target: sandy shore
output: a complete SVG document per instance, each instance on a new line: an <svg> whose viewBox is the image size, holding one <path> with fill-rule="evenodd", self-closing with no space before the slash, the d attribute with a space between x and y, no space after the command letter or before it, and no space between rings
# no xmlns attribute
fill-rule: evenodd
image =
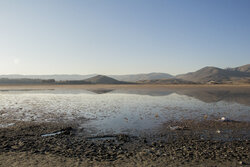
<svg viewBox="0 0 250 167"><path fill-rule="evenodd" d="M172 126L185 127L184 129L169 130L169 124L166 124L157 135L140 137L131 136L124 134L113 134L102 136L90 136L82 134L78 135L77 125L73 124L47 123L19 122L12 126L5 128L0 128L0 166L239 166L241 165L246 166L250 165L250 145L249 138L250 124L246 122L227 122L209 121L201 122L186 121L182 122L171 123ZM244 130L249 133L239 134L232 137L215 138L211 133L218 129L222 131L231 130L235 132ZM217 132L212 134L222 135Z"/></svg>

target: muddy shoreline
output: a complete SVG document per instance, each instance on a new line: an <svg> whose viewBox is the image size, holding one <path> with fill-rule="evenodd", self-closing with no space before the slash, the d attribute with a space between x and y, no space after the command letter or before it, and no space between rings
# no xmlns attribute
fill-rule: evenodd
<svg viewBox="0 0 250 167"><path fill-rule="evenodd" d="M161 89L159 90L166 89L186 89L184 88L193 89L237 89L237 90L241 89L245 90L249 90L250 86L250 84L220 84L216 85L196 84L195 85L189 84L139 84L132 84L126 85L118 84L120 85L108 84L89 84L91 85L85 84L87 85L0 85L0 90L4 91L13 90L20 90L18 91L26 90L41 90L48 89L46 90L63 89L88 89L92 90L101 89L149 89Z"/></svg>
<svg viewBox="0 0 250 167"><path fill-rule="evenodd" d="M250 147L249 136L250 124L247 122L231 122L203 121L203 123L190 121L170 123L175 127L187 127L182 129L169 129L170 124L165 125L159 130L158 134L142 136L133 136L126 134L109 134L102 136L92 136L82 133L78 135L79 131L76 124L72 123L46 123L24 122L18 122L14 125L9 127L0 128L0 166L250 166L250 155L249 151ZM216 135L225 136L227 138L216 138ZM235 133L241 131L249 133ZM221 129L219 134L216 130ZM235 136L230 136L230 134L235 134ZM226 133L230 129L230 133Z"/></svg>

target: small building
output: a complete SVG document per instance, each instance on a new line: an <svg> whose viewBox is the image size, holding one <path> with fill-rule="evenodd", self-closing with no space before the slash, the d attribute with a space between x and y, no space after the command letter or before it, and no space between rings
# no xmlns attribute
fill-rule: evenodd
<svg viewBox="0 0 250 167"><path fill-rule="evenodd" d="M212 80L207 82L209 84L218 84L220 83Z"/></svg>

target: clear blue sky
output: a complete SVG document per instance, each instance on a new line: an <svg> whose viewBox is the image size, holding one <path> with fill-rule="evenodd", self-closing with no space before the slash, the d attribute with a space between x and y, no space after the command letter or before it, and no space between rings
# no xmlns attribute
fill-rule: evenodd
<svg viewBox="0 0 250 167"><path fill-rule="evenodd" d="M166 72L172 74L177 74L196 70L205 66L232 67L250 63L250 0L21 0L0 0L0 74L87 74L91 73L108 74L122 74L156 72Z"/></svg>

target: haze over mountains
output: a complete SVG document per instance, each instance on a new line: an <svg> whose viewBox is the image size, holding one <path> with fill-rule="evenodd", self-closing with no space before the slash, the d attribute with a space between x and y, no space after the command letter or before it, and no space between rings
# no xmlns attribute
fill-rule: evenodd
<svg viewBox="0 0 250 167"><path fill-rule="evenodd" d="M0 83L4 84L13 83L17 83L23 81L20 83L30 83L28 82L37 83L46 83L67 84L123 84L132 83L155 84L180 84L209 83L213 82L214 83L250 83L250 64L242 66L233 68L229 68L223 69L215 67L205 67L197 71L179 75L175 76L165 73L153 73L143 74L121 75L112 75L106 76L93 74L87 75L0 75Z"/></svg>
<svg viewBox="0 0 250 167"><path fill-rule="evenodd" d="M19 79L27 78L28 79L42 79L46 80L49 79L55 79L56 81L75 80L82 80L90 78L98 75L98 74L80 75L72 74L74 75L63 75L65 74L57 75L24 75L14 74L12 75L0 75L0 78ZM171 78L175 77L171 75L166 73L151 73L147 74L140 74L122 75L109 75L107 76L120 81L133 82L135 82L141 80L145 80L160 79L164 79Z"/></svg>
<svg viewBox="0 0 250 167"><path fill-rule="evenodd" d="M175 77L167 73L149 73L147 74L139 74L123 75L110 75L110 77L114 78L121 81L134 82L136 82L142 80L148 80L163 79L167 79Z"/></svg>

